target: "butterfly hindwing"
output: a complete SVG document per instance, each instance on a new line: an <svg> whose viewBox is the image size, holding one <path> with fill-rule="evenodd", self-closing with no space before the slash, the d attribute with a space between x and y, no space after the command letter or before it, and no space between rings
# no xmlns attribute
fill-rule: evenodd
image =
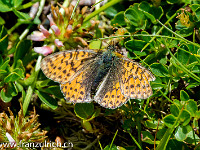
<svg viewBox="0 0 200 150"><path fill-rule="evenodd" d="M87 90L89 88L91 88L86 86L83 83L83 72L79 74L75 79L70 82L65 83L60 85L62 93L64 94L66 100L71 102L75 103L90 102L92 100L90 94Z"/></svg>
<svg viewBox="0 0 200 150"><path fill-rule="evenodd" d="M130 59L124 57L122 58L121 58L119 63L123 64L119 66L123 66L119 69L121 72L120 85L122 93L127 97L135 99L145 99L152 95L152 90L150 85L150 81L154 81L155 79L155 77L145 68L141 66L137 63Z"/></svg>
<svg viewBox="0 0 200 150"><path fill-rule="evenodd" d="M127 102L128 99L121 93L120 85L118 75L117 68L113 65L112 65L109 71L106 76L105 76L103 80L98 88L98 90L95 95L94 100L102 106L106 108L109 108L114 109L121 106L122 105Z"/></svg>
<svg viewBox="0 0 200 150"><path fill-rule="evenodd" d="M97 58L96 59L90 60L89 63L85 64L80 71L82 72L76 76L70 81L69 81L66 83L59 85L61 86L61 90L64 95L66 100L74 103L78 103L89 102L93 99L91 99L91 94L92 84L94 80L97 75L97 71L95 70L98 70L99 66L98 61L100 60L96 60Z"/></svg>

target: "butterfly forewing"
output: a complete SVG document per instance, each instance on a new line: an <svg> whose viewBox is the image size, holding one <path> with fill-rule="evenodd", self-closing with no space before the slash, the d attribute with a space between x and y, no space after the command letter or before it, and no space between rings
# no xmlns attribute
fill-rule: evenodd
<svg viewBox="0 0 200 150"><path fill-rule="evenodd" d="M90 102L92 100L90 94L91 93L86 90L91 87L87 87L91 85L87 85L87 86L82 82L84 82L83 77L83 72L79 74L75 79L70 82L65 83L60 85L62 93L64 94L66 100L71 102L75 103Z"/></svg>
<svg viewBox="0 0 200 150"><path fill-rule="evenodd" d="M80 73L81 73L79 70L88 63L88 60L93 59L94 59L97 54L95 51L89 50L78 50L80 51L74 50L70 50L72 51L65 51L56 53L52 55L50 55L44 58L41 63L41 68L43 72L46 76L54 81L61 83L65 83L69 81L77 72Z"/></svg>

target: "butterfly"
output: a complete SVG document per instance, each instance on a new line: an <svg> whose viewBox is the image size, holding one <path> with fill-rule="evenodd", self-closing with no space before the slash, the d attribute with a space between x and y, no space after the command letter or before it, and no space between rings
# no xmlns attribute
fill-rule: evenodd
<svg viewBox="0 0 200 150"><path fill-rule="evenodd" d="M56 82L60 83L60 88L66 100L75 103L79 103L90 102L94 99L97 103L106 108L114 109L121 106L127 102L130 98L135 99L145 99L151 96L153 92L150 85L150 81L154 81L156 79L151 72L136 62L115 51L115 47L110 46L104 50L71 50L58 52L48 56L43 59L41 63L41 68L43 72L47 77Z"/></svg>

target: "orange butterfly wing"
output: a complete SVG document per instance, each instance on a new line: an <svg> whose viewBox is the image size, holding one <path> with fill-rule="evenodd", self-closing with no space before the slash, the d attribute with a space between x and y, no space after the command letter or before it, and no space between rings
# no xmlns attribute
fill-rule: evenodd
<svg viewBox="0 0 200 150"><path fill-rule="evenodd" d="M139 64L130 59L124 57L120 59L123 67L119 69L124 73L121 73L120 85L122 93L127 97L135 99L145 99L151 96L152 94L152 90L150 85L150 81L154 81L155 79L155 78L151 73L150 71L143 67Z"/></svg>
<svg viewBox="0 0 200 150"><path fill-rule="evenodd" d="M80 51L74 50L70 50L72 51L64 51L56 53L52 55L50 55L44 58L41 63L41 68L43 72L47 77L56 82L63 83L65 83L71 80L80 74L83 69L84 71L84 65L85 67L89 60L96 56L97 53L95 51L89 50L78 50Z"/></svg>
<svg viewBox="0 0 200 150"><path fill-rule="evenodd" d="M98 89L94 98L94 100L102 106L106 108L114 109L121 106L122 105L128 101L128 97L127 99L121 92L120 86L118 73L119 73L116 67L112 66L111 68L103 80Z"/></svg>
<svg viewBox="0 0 200 150"><path fill-rule="evenodd" d="M94 63L94 57L95 59L97 54L95 51L91 50L83 50L75 51L77 50L74 50L70 51L65 51L56 53L52 55L50 55L44 58L41 63L41 68L44 74L49 78L58 83L59 81L61 90L65 97L65 99L71 102L75 103L86 102L90 102L91 98L90 94L91 84L86 83L84 82L86 77L84 74L85 71L90 69L90 65Z"/></svg>
<svg viewBox="0 0 200 150"><path fill-rule="evenodd" d="M103 80L99 87L99 88L94 98L100 105L106 108L109 108L114 109L121 106L122 105L127 102L129 98L140 99L145 99L152 95L152 90L149 82L155 80L155 78L147 69L143 67L139 64L123 56L120 57L122 58L115 57L114 61L113 59L113 64L111 68L106 76Z"/></svg>

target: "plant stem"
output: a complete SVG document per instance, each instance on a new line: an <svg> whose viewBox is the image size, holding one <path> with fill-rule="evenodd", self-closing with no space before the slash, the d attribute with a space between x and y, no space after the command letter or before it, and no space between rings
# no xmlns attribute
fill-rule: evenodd
<svg viewBox="0 0 200 150"><path fill-rule="evenodd" d="M140 150L142 150L142 147L140 145L132 135L128 130L128 132L129 134L133 140Z"/></svg>
<svg viewBox="0 0 200 150"><path fill-rule="evenodd" d="M114 5L120 2L121 1L123 0L113 0L107 3L103 6L101 7L97 10L96 10L85 18L83 22L83 24L88 21L95 16L101 12Z"/></svg>
<svg viewBox="0 0 200 150"><path fill-rule="evenodd" d="M65 0L62 5L63 7L67 7L69 5L69 1L67 0ZM65 11L64 8L61 7L60 10L59 10L62 15L63 15Z"/></svg>
<svg viewBox="0 0 200 150"><path fill-rule="evenodd" d="M170 99L162 92L162 90L159 90L166 99L172 103L175 103Z"/></svg>
<svg viewBox="0 0 200 150"><path fill-rule="evenodd" d="M172 127L173 128L168 128L160 142L157 147L156 150L165 150L171 136L171 135L175 129L178 124L178 122L183 111L184 107L185 106L183 106L175 122Z"/></svg>
<svg viewBox="0 0 200 150"><path fill-rule="evenodd" d="M115 139L118 132L118 129L115 134L111 143L110 146L109 150L111 150L114 140Z"/></svg>
<svg viewBox="0 0 200 150"><path fill-rule="evenodd" d="M192 42L188 40L176 33L171 30L163 24L158 20L157 20L162 26L162 27L167 29L167 30L175 35L180 38L187 43L189 43L193 45L195 45L195 46L200 48L200 45L196 43Z"/></svg>
<svg viewBox="0 0 200 150"><path fill-rule="evenodd" d="M96 40L102 40L115 38L126 37L139 37L137 36L146 37L156 37L165 38L177 40L181 41L185 41L184 40L176 37L172 37L163 35L156 35L142 34L136 34L132 35L125 35L113 36L101 38L90 40L92 41L87 41L90 42Z"/></svg>
<svg viewBox="0 0 200 150"><path fill-rule="evenodd" d="M141 122L139 114L136 118L136 124L138 128L138 142L141 148L142 148L141 134L141 124L140 120Z"/></svg>
<svg viewBox="0 0 200 150"><path fill-rule="evenodd" d="M76 4L71 15L70 20L73 18L75 11L80 1L81 0L77 0Z"/></svg>
<svg viewBox="0 0 200 150"><path fill-rule="evenodd" d="M167 48L169 53L174 60L175 61L174 64L172 59L172 62L174 66L175 66L186 73L195 80L199 82L200 82L200 78L190 71L184 66L183 67L182 62L181 64L178 60L172 53L169 49L167 46Z"/></svg>
<svg viewBox="0 0 200 150"><path fill-rule="evenodd" d="M17 10L26 9L30 7L35 3L41 1L39 0L34 0L32 1L27 3L23 5L18 7Z"/></svg>
<svg viewBox="0 0 200 150"><path fill-rule="evenodd" d="M42 56L39 56L37 60L35 68L35 72L33 72L35 75L34 81L28 88L27 93L24 100L23 105L23 111L24 115L26 114L31 98L32 95L35 87L35 82L36 84L38 74L40 70L40 65L42 58ZM39 18L39 16L40 16L45 3L45 0L41 0L38 12L37 11L36 18L34 19ZM20 37L20 41L21 40L28 34L29 30L32 25L28 25L30 26L24 31Z"/></svg>
<svg viewBox="0 0 200 150"><path fill-rule="evenodd" d="M142 52L145 48L146 50L146 46L147 48L153 40L154 41L156 37L153 37L143 48L141 51ZM168 24L176 15L176 13L170 17L166 22L165 24ZM164 26L162 26L156 34L157 35L161 34L160 33L164 28Z"/></svg>
<svg viewBox="0 0 200 150"><path fill-rule="evenodd" d="M34 75L35 73L35 78L33 82L28 88L27 93L24 100L23 106L23 110L24 116L26 114L30 101L32 95L34 90L38 75L38 74L40 70L40 65L42 58L41 54L40 57L39 55L36 63L35 70Z"/></svg>

